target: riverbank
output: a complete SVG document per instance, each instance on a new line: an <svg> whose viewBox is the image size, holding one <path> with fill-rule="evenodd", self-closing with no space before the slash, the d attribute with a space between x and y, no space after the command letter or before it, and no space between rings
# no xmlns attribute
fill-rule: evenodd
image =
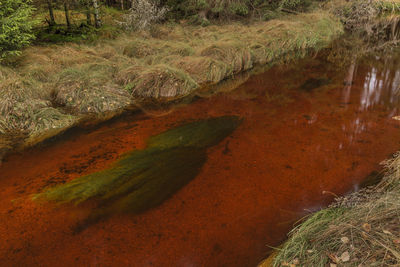
<svg viewBox="0 0 400 267"><path fill-rule="evenodd" d="M344 31L339 21L327 13L317 11L309 14L292 15L276 20L265 22L255 22L249 25L234 23L228 25L203 27L186 25L160 26L155 30L122 36L114 40L103 41L94 45L66 44L62 45L37 46L26 49L14 68L0 66L0 113L0 139L10 135L24 136L25 144L33 144L60 133L88 118L95 120L105 120L130 108L135 108L144 102L165 103L186 97L200 88L214 84L261 65L270 65L300 57L327 46ZM3 146L1 151L13 145L8 140L8 146Z"/></svg>
<svg viewBox="0 0 400 267"><path fill-rule="evenodd" d="M336 198L335 202L328 207L312 215L301 224L291 231L290 236L281 249L277 249L273 259L259 266L324 266L328 265L333 266L397 266L400 262L400 167L400 153L396 153L393 158L384 162L384 178L377 185L364 188L347 196Z"/></svg>

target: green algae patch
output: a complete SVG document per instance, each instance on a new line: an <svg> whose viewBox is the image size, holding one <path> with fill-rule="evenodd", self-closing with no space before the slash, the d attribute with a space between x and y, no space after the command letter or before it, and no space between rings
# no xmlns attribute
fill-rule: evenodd
<svg viewBox="0 0 400 267"><path fill-rule="evenodd" d="M146 149L134 151L126 155L116 162L108 169L80 177L68 183L54 187L34 196L34 200L42 200L66 204L69 203L78 204L91 199L98 201L98 209L93 212L91 218L100 218L116 212L129 212L138 213L154 207L160 204L197 176L207 158L206 149L217 144L232 133L239 125L241 121L237 116L225 116L193 122L167 131L151 138Z"/></svg>
<svg viewBox="0 0 400 267"><path fill-rule="evenodd" d="M162 148L164 149L178 146L193 147L204 148L216 145L232 132L232 130L237 128L241 121L237 116L224 116L222 117L214 118L193 122L174 129L169 130L156 136L150 138L148 142L148 147L158 148Z"/></svg>

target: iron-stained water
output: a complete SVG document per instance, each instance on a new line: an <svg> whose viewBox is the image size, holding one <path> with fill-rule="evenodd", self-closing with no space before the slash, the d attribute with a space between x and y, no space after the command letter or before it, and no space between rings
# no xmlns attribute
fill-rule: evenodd
<svg viewBox="0 0 400 267"><path fill-rule="evenodd" d="M253 76L234 90L199 99L189 105L177 107L163 116L151 116L144 114L129 115L92 129L76 130L46 145L9 156L0 169L0 265L12 266L255 266L270 250L269 246L278 246L298 219L329 204L335 195L340 195L357 189L365 178L381 168L378 164L400 148L399 121L391 118L399 115L400 58L396 56L382 58L372 58L355 61L345 68L338 68L319 58L304 60L291 67L275 67L264 73ZM201 165L193 180L160 205L140 214L117 214L77 231L73 228L87 217L99 203L90 200L77 206L32 201L32 196L49 188L69 182L79 177L106 169L111 166L123 155L134 150L144 150L148 145L149 138L172 128L195 121L222 116L237 116L243 119L238 128L228 137L206 150L205 163L200 156ZM186 148L174 162L175 166L185 170Z"/></svg>

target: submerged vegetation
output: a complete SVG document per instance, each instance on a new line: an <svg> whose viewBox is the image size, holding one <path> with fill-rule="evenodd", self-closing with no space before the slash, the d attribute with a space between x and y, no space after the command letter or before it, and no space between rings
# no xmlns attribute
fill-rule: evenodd
<svg viewBox="0 0 400 267"><path fill-rule="evenodd" d="M89 221L95 221L116 212L130 212L137 213L156 206L160 204L194 178L198 173L206 160L206 149L219 143L237 128L241 121L237 116L225 116L193 122L167 131L151 138L146 149L129 153L105 170L74 179L70 182L47 190L35 196L36 200L44 200L62 203L73 203L77 204L92 199L99 201L99 208L90 216Z"/></svg>

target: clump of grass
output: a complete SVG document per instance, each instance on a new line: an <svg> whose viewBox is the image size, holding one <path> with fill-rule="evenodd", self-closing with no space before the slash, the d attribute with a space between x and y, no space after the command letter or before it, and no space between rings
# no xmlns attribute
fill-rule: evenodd
<svg viewBox="0 0 400 267"><path fill-rule="evenodd" d="M150 99L157 99L159 100L171 98L171 99L181 97L188 95L200 86L188 75L188 74L180 70L164 65L156 65L139 74L139 76L131 83L127 85L127 87L133 96L143 99L145 98Z"/></svg>
<svg viewBox="0 0 400 267"><path fill-rule="evenodd" d="M17 132L21 132L31 136L47 130L51 129L71 126L74 122L74 118L71 116L63 113L53 107L50 101L46 100L46 92L37 89L40 85L29 80L22 82L20 77L14 74L0 82L0 133L9 134Z"/></svg>
<svg viewBox="0 0 400 267"><path fill-rule="evenodd" d="M124 87L131 83L136 79L139 77L140 73L144 71L146 67L141 64L134 64L130 66L124 69L123 69L116 73L116 77L115 78L117 83Z"/></svg>
<svg viewBox="0 0 400 267"><path fill-rule="evenodd" d="M322 12L318 14L314 13L301 15L296 19L290 18L286 21L279 21L281 20L272 21L265 27L258 29L258 35L252 47L254 48L253 56L255 57L254 62L264 62L271 63L283 61L289 61L306 55L311 51L317 51L321 49L343 33L343 29L340 23L326 13Z"/></svg>
<svg viewBox="0 0 400 267"><path fill-rule="evenodd" d="M92 223L105 216L118 212L129 212L138 213L154 207L160 204L194 178L195 178L207 158L206 149L219 143L236 129L240 123L239 117L231 116L225 116L190 123L165 132L151 138L146 149L129 153L105 170L84 176L62 185L57 186L35 196L34 199L52 201L60 203L73 203L78 204L93 198L100 202L99 207L88 219L88 223Z"/></svg>
<svg viewBox="0 0 400 267"><path fill-rule="evenodd" d="M177 41L163 41L155 39L145 40L147 39L138 39L132 42L131 40L124 48L122 53L125 55L134 58L143 58L153 56L163 57L164 56L173 55L188 56L193 54L194 52L193 48L186 43L181 42Z"/></svg>
<svg viewBox="0 0 400 267"><path fill-rule="evenodd" d="M246 43L240 42L236 40L235 41L227 40L223 40L209 46L205 48L200 51L200 56L207 57L223 62L230 67L230 74L236 74L242 71L245 71L252 68L253 64L251 55L250 50L246 47Z"/></svg>
<svg viewBox="0 0 400 267"><path fill-rule="evenodd" d="M54 96L55 102L74 113L100 113L118 110L127 106L131 103L131 99L127 93L112 82L113 73L116 71L114 66L106 63L93 64L86 64L82 65L78 68L71 68L67 69L60 74Z"/></svg>
<svg viewBox="0 0 400 267"><path fill-rule="evenodd" d="M399 43L400 34L398 29L400 25L400 2L397 0L378 0L374 1L362 0L352 0L350 1L336 1L332 3L330 8L334 14L340 18L346 30L352 34L360 37L371 46L376 46L376 49L381 49L382 46L389 47L393 47Z"/></svg>
<svg viewBox="0 0 400 267"><path fill-rule="evenodd" d="M232 73L230 66L223 62L218 60L213 59L209 57L199 57L192 56L190 57L186 57L180 58L169 63L179 69L183 70L191 76L198 84L217 83L226 78Z"/></svg>
<svg viewBox="0 0 400 267"><path fill-rule="evenodd" d="M393 159L386 162L386 173L384 178L378 185L339 199L328 208L318 212L307 219L290 233L289 239L277 253L274 262L274 266L283 266L295 263L302 266L324 266L331 263L343 266L397 266L400 262L400 177L400 154L397 154Z"/></svg>

